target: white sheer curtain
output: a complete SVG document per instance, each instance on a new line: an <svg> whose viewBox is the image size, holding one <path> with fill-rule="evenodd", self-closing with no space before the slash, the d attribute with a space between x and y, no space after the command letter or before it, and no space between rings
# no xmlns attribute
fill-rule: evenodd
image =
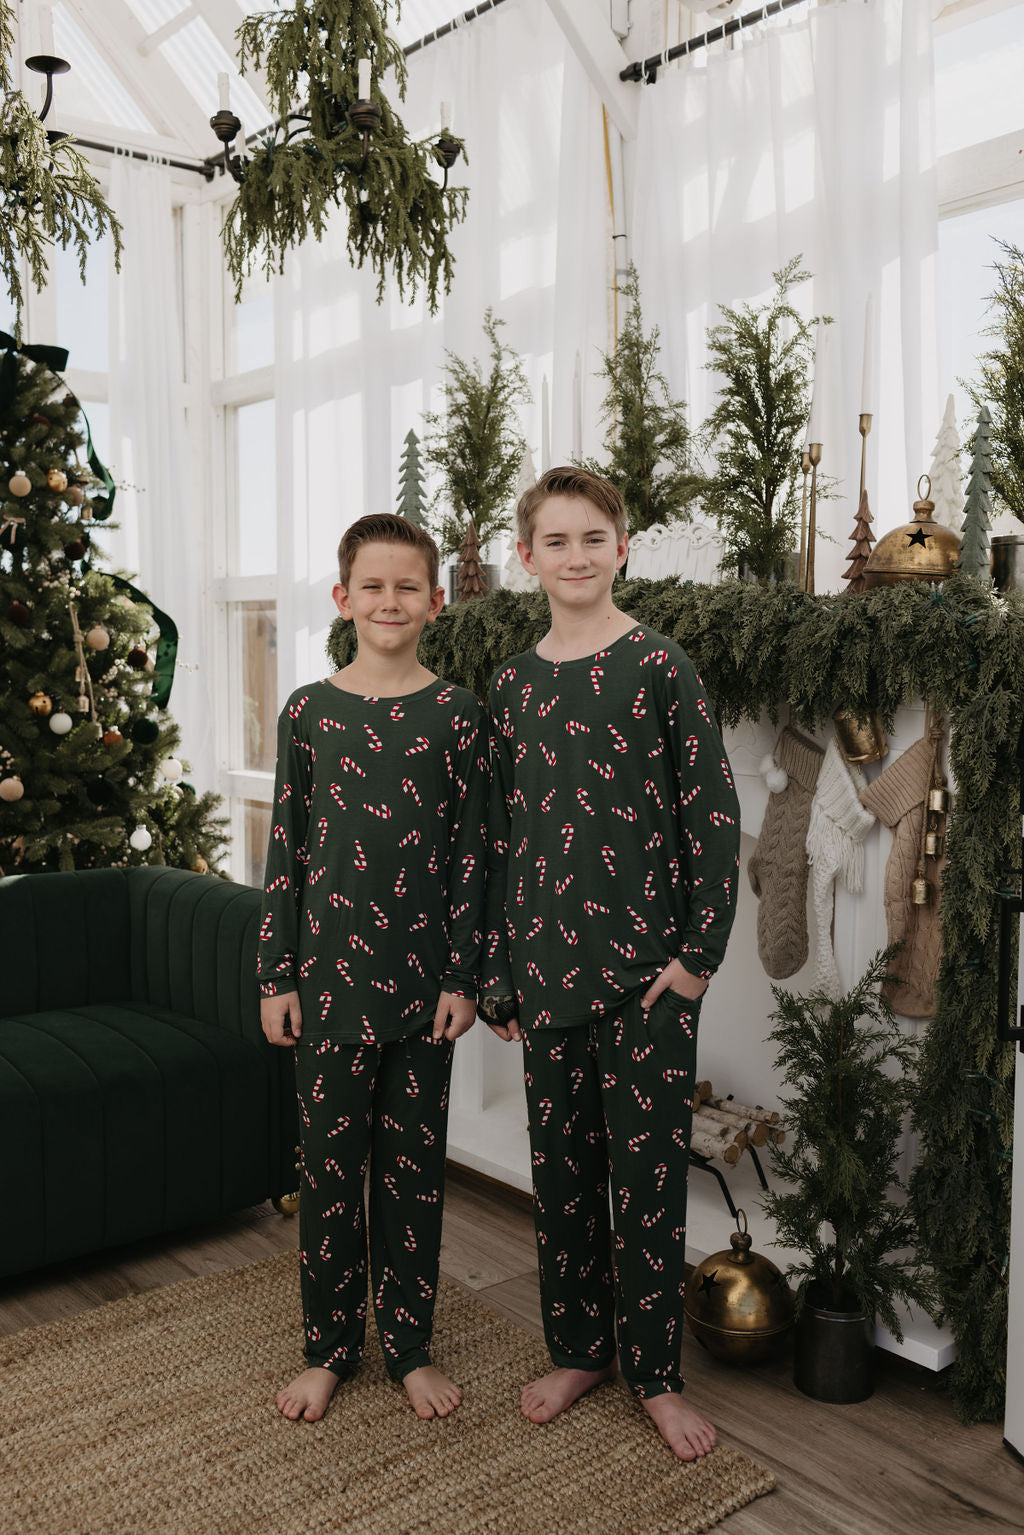
<svg viewBox="0 0 1024 1535"><path fill-rule="evenodd" d="M661 326L669 385L689 403L691 424L700 424L714 404L715 379L706 369L705 329L718 320L718 305L762 301L771 290L771 274L798 252L814 277L813 290L799 295L806 312L833 315L823 379L823 473L839 477L844 498L821 505L819 523L835 542L817 545L817 589L841 585L859 485L861 385L866 297L873 294L875 335L867 482L877 533L909 519L917 476L926 470L948 383L938 378L935 280L937 225L930 0L839 0L754 38L741 34L735 51L712 58L697 55L644 91L632 174L633 246L647 317Z"/></svg>
<svg viewBox="0 0 1024 1535"><path fill-rule="evenodd" d="M521 423L539 467L542 379L549 381L552 457L563 462L572 452L572 391L577 351L581 354L584 453L597 449L601 385L594 375L608 343L606 257L609 236L600 105L541 0L508 0L507 4L410 58L408 98L398 111L416 138L438 131L440 101L454 102L454 130L466 139L469 163L458 161L451 178L470 187L468 217L451 238L457 261L452 291L433 318L422 299L404 305L390 290L378 308L372 273L350 269L340 220L320 245L311 243L291 258L278 290L276 347L278 440L280 693L322 672L337 543L346 526L365 511L395 509L401 448L410 426L423 436L422 411L438 407L445 349L489 365L481 325L488 305L505 324L501 338L521 355L535 400Z"/></svg>
<svg viewBox="0 0 1024 1535"><path fill-rule="evenodd" d="M195 500L190 491L193 470L186 432L176 224L173 211L171 177L167 167L116 157L111 168L110 199L125 227L121 274L111 285L109 390L110 420L109 465L119 487L114 516L121 527L111 535L98 531L99 543L110 552L110 564L137 574L139 587L176 622L179 632L178 662L169 710L181 730L181 755L190 765L190 780L200 792L216 785L211 718L212 678L202 658L210 655L202 627L207 620L201 580L203 542Z"/></svg>

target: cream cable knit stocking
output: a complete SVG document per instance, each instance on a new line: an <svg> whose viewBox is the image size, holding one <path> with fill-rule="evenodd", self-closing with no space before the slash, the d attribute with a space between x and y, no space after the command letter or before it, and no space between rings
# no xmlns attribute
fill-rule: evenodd
<svg viewBox="0 0 1024 1535"><path fill-rule="evenodd" d="M814 963L814 986L835 998L841 997L843 989L836 963L831 934L834 896L833 881L839 877L847 889L855 893L863 888L863 841L876 818L860 804L859 792L865 785L860 769L847 764L834 737L828 745L818 777L811 809L806 848L811 870L812 899L816 917L817 935Z"/></svg>

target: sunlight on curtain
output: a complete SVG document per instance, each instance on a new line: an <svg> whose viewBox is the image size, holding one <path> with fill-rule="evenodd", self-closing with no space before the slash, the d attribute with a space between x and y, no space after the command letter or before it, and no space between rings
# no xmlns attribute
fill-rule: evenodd
<svg viewBox="0 0 1024 1535"><path fill-rule="evenodd" d="M866 296L874 294L875 335L868 487L878 532L909 519L917 476L927 468L948 384L938 373L936 283L937 228L930 0L868 0L820 7L719 57L686 64L643 92L633 172L633 246L648 320L660 324L669 386L689 403L691 424L698 426L714 406L715 379L706 371L705 328L717 322L719 304L756 303L768 296L772 273L800 251L815 283L799 297L805 312L833 315L824 382L823 472L841 478L844 498L821 507L825 529L836 541L817 550L818 586L837 585L845 565L859 482L861 388Z"/></svg>
<svg viewBox="0 0 1024 1535"><path fill-rule="evenodd" d="M323 644L333 612L330 597L336 548L344 527L366 511L395 509L402 444L410 426L423 438L423 411L438 408L446 349L487 365L482 323L488 305L507 324L502 338L520 353L535 397L522 426L538 461L542 374L549 376L552 453L563 461L571 452L572 384L577 350L584 357L584 452L598 447L600 387L593 378L607 343L606 255L608 235L600 106L541 0L511 1L411 58L407 99L397 107L409 133L420 138L439 132L440 101L454 102L454 130L466 138L470 163L460 160L451 176L471 189L468 217L451 238L457 264L452 291L432 317L422 297L403 304L392 286L378 307L372 274L349 268L343 221L336 219L321 244L310 244L290 258L277 292L278 502L290 532L285 544L289 568L279 570L280 695L325 670Z"/></svg>

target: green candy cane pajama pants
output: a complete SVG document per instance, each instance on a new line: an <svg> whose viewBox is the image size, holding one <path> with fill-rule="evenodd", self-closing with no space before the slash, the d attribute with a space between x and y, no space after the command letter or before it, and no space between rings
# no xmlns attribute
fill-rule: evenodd
<svg viewBox="0 0 1024 1535"><path fill-rule="evenodd" d="M681 1390L686 1195L699 1004L666 990L646 1012L637 997L589 1024L563 1029L548 1026L524 1028L524 1071L527 1096L542 1306L547 1344L555 1365L594 1370L603 1368L615 1358L617 1325L619 1367L635 1396L642 1399Z"/></svg>
<svg viewBox="0 0 1024 1535"><path fill-rule="evenodd" d="M441 1240L448 1099L453 1043L443 1038L435 1044L429 1028L424 1034L381 1044L336 1043L328 1039L300 1039L295 1049L303 1166L300 1208L301 1284L308 1366L323 1366L346 1379L362 1358L367 1312L367 1228L375 1316L386 1367L393 1381L428 1363ZM363 1202L366 1166L370 1166L368 1222Z"/></svg>

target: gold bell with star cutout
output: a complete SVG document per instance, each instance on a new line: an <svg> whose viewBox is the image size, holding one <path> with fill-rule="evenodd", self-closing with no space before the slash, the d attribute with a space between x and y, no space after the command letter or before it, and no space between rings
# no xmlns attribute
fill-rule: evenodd
<svg viewBox="0 0 1024 1535"><path fill-rule="evenodd" d="M918 481L919 498L914 504L914 518L912 522L887 532L875 544L864 567L863 578L867 588L890 585L910 580L922 580L933 583L945 580L955 569L960 554L960 539L955 532L933 521L934 502L929 499L931 484L929 476L923 474ZM922 483L927 488L921 497Z"/></svg>
<svg viewBox="0 0 1024 1535"><path fill-rule="evenodd" d="M714 1357L733 1364L753 1364L768 1358L783 1341L794 1323L794 1299L783 1274L772 1261L751 1251L752 1240L748 1232L745 1211L737 1210L737 1224L742 1226L730 1236L731 1250L714 1253L696 1266L687 1281L684 1308L692 1332Z"/></svg>

